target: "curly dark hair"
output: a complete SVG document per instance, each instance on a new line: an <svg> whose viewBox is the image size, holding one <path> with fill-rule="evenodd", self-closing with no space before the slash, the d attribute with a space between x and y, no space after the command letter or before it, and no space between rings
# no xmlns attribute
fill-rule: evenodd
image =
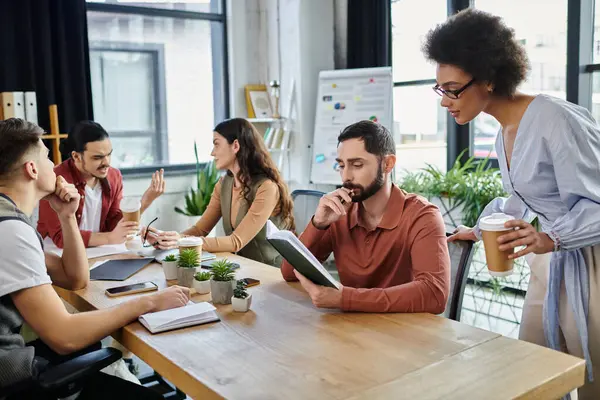
<svg viewBox="0 0 600 400"><path fill-rule="evenodd" d="M423 48L426 58L439 64L448 64L457 66L472 76L477 82L490 82L493 88L493 94L500 96L512 96L521 82L525 79L529 69L529 61L524 49L515 38L514 30L506 26L501 18L479 10L469 8L458 13L428 32Z"/></svg>
<svg viewBox="0 0 600 400"><path fill-rule="evenodd" d="M249 122L242 118L234 118L221 122L213 130L225 138L230 145L237 139L241 147L236 156L240 169L238 177L242 185L243 195L248 204L251 204L250 198L252 181L259 177L264 176L276 184L279 192L279 205L284 224L288 230L295 231L295 224L293 212L293 203L286 184L271 157L262 137L255 127ZM227 174L232 175L230 170Z"/></svg>

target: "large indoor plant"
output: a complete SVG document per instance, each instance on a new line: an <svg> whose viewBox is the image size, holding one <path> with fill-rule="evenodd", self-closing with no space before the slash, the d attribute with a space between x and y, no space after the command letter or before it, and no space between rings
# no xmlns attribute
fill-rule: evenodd
<svg viewBox="0 0 600 400"><path fill-rule="evenodd" d="M194 142L194 150L196 161L196 188L190 188L190 192L185 194L185 205L184 210L177 206L173 209L179 214L190 218L185 218L186 229L197 221L203 214L208 206L212 194L219 179L219 174L216 168L214 161L202 165L199 160L197 146Z"/></svg>
<svg viewBox="0 0 600 400"><path fill-rule="evenodd" d="M457 159L452 168L445 173L435 166L428 164L426 168L406 174L399 183L400 187L408 192L420 194L439 206L450 231L458 225L474 226L479 216L487 204L495 198L506 195L503 189L500 172L497 168L491 168L487 159L476 160L473 156L463 163L460 161L464 152Z"/></svg>

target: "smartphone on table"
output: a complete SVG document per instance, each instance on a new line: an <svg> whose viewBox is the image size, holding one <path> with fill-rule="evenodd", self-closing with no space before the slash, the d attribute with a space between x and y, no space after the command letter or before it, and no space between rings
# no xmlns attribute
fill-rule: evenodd
<svg viewBox="0 0 600 400"><path fill-rule="evenodd" d="M244 278L240 280L246 283L246 287L250 287L259 285L260 284L260 280L252 278Z"/></svg>
<svg viewBox="0 0 600 400"><path fill-rule="evenodd" d="M150 282L144 282L126 285L117 287L109 288L105 291L106 295L110 297L115 297L140 293L158 290L158 286L153 282L149 281Z"/></svg>
<svg viewBox="0 0 600 400"><path fill-rule="evenodd" d="M212 269L214 263L218 261L219 260L211 260L207 261L201 262L201 268L206 269ZM233 269L239 269L240 267L241 266L237 263L231 263Z"/></svg>

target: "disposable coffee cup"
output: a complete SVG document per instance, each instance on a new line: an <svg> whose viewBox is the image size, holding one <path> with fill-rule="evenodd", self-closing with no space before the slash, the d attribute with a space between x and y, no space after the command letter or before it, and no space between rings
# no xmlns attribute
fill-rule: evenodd
<svg viewBox="0 0 600 400"><path fill-rule="evenodd" d="M133 221L139 223L140 221L141 202L136 199L123 199L120 206L123 216L124 221Z"/></svg>
<svg viewBox="0 0 600 400"><path fill-rule="evenodd" d="M496 277L503 277L510 276L513 272L514 260L508 258L514 252L514 248L502 252L499 248L498 238L515 229L505 227L506 222L514 219L514 217L501 213L495 213L491 215L483 218L479 221L479 228L481 232L483 240L488 268L490 275Z"/></svg>
<svg viewBox="0 0 600 400"><path fill-rule="evenodd" d="M141 214L141 202L137 199L122 199L120 207L121 211L123 215L123 220L130 222L137 222L139 225ZM128 240L136 236L135 233L127 236Z"/></svg>
<svg viewBox="0 0 600 400"><path fill-rule="evenodd" d="M199 255L203 254L202 253L203 239L200 237L184 237L179 240L178 243L179 252L180 252L187 249L195 249Z"/></svg>

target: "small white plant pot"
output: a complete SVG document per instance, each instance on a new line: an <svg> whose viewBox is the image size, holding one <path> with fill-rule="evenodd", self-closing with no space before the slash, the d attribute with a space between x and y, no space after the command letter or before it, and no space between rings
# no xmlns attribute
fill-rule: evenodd
<svg viewBox="0 0 600 400"><path fill-rule="evenodd" d="M244 299L243 299L232 297L231 301L234 311L239 312L247 312L250 308L252 300L252 295L250 294Z"/></svg>
<svg viewBox="0 0 600 400"><path fill-rule="evenodd" d="M200 281L194 279L193 286L197 294L206 294L210 293L211 289L211 287L210 280Z"/></svg>
<svg viewBox="0 0 600 400"><path fill-rule="evenodd" d="M178 278L177 273L178 265L177 261L168 261L170 262L163 261L162 263L165 276L166 280L173 280Z"/></svg>

